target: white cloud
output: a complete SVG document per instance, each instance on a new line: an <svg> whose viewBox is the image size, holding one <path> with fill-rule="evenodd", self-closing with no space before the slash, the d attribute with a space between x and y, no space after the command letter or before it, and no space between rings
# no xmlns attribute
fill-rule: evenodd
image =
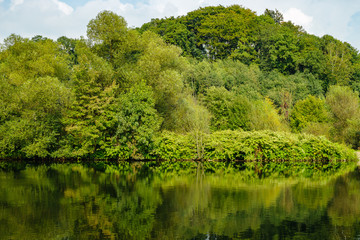
<svg viewBox="0 0 360 240"><path fill-rule="evenodd" d="M354 36L359 36L358 28L351 27L347 24L351 21L351 16L360 10L360 1L356 0L349 0L344 4L337 0L233 0L133 0L135 1L123 0L89 0L86 4L73 8L64 2L66 0L12 0L8 2L11 4L5 4L4 0L0 0L0 40L8 36L12 33L19 34L24 37L31 37L38 34L52 38L56 38L64 35L70 37L74 37L78 38L86 35L86 24L92 19L102 10L110 10L124 17L130 27L138 27L154 18L159 18L183 15L198 8L211 5L216 6L221 5L226 6L234 4L238 4L257 12L260 16L266 8L271 9L277 9L284 14L285 20L290 20L296 24L303 26L309 32L321 36L324 34L329 34L343 41L348 41L356 47L360 48L360 44Z"/></svg>
<svg viewBox="0 0 360 240"><path fill-rule="evenodd" d="M0 8L0 29L1 39L8 36L13 33L18 34L24 37L31 37L37 35L41 35L54 38L58 37L58 34L66 35L67 31L72 28L70 18L72 17L73 9L65 3L59 0L12 0L11 5L9 9Z"/></svg>
<svg viewBox="0 0 360 240"><path fill-rule="evenodd" d="M64 13L64 14L69 15L73 12L73 8L65 3L58 0L53 0L53 2L57 5L58 9Z"/></svg>
<svg viewBox="0 0 360 240"><path fill-rule="evenodd" d="M11 0L11 5L10 9L13 10L19 5L23 4L24 2L24 0Z"/></svg>
<svg viewBox="0 0 360 240"><path fill-rule="evenodd" d="M295 8L291 8L287 10L283 15L285 21L291 21L297 25L303 26L306 29L310 27L313 20L313 17L307 15L303 13L300 9Z"/></svg>

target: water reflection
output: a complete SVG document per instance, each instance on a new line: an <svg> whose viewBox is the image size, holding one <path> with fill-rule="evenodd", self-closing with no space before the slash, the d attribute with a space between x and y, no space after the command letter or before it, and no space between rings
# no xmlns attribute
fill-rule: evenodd
<svg viewBox="0 0 360 240"><path fill-rule="evenodd" d="M0 172L0 239L358 239L360 234L360 175L358 171L333 179L269 181L250 183L242 182L235 174L219 175L207 175L201 172L188 175L173 175L169 176L147 172L141 174L127 173L111 169L105 171L97 171L91 168L77 164L55 165L29 166L21 171Z"/></svg>

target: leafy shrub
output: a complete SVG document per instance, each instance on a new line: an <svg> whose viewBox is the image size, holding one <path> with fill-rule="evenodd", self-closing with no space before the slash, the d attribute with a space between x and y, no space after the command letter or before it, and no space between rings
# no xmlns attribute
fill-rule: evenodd
<svg viewBox="0 0 360 240"><path fill-rule="evenodd" d="M355 161L356 157L354 151L341 144L331 142L324 137L317 137L312 135L302 134L294 134L283 132L261 131L243 131L239 130L235 131L227 130L205 134L203 145L204 149L204 160L221 160L236 161L234 160L266 163L271 162L310 162L324 164L328 164L329 162L350 161ZM164 132L157 140L156 149L153 153L155 158L171 160L197 159L195 144L190 134L182 135L168 132Z"/></svg>

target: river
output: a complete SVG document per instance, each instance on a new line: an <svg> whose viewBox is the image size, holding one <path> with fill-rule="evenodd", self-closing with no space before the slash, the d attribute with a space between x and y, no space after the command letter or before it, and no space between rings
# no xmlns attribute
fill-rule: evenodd
<svg viewBox="0 0 360 240"><path fill-rule="evenodd" d="M155 174L151 172L127 173L116 170L99 170L80 164L47 164L49 165L28 166L9 171L0 171L0 239L177 239L339 239L360 239L360 174L358 170L349 173L342 176L317 179L272 179L243 181L237 174L208 174L200 171L193 174Z"/></svg>

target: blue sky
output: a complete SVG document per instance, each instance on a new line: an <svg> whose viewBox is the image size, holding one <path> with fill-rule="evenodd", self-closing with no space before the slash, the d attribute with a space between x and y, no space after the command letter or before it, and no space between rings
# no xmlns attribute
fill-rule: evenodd
<svg viewBox="0 0 360 240"><path fill-rule="evenodd" d="M348 0L344 1L336 0L215 0L119 0L0 0L0 41L13 33L26 37L41 35L55 39L61 36L75 37L86 36L86 24L102 10L111 10L124 17L130 27L136 27L155 18L183 15L200 7L212 5L225 5L238 4L251 9L259 14L263 13L266 8L277 9L283 13L286 20L290 20L299 25L303 26L307 32L320 36L329 34L343 41L347 41L355 47L360 50L360 0Z"/></svg>

